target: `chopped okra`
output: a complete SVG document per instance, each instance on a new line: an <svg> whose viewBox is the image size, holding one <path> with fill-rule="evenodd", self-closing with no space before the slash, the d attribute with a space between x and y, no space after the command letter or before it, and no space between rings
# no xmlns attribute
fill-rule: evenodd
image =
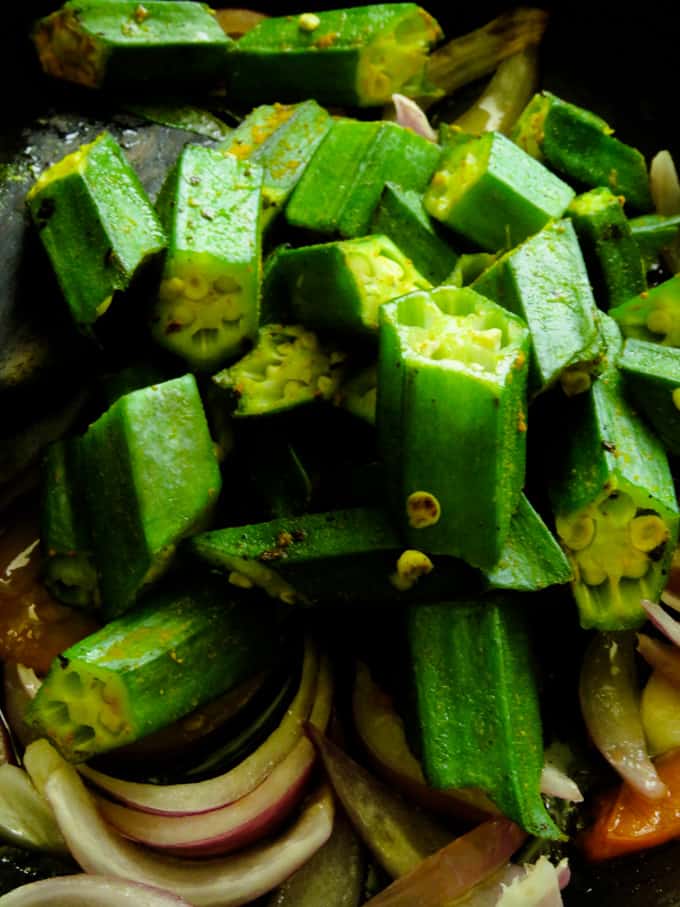
<svg viewBox="0 0 680 907"><path fill-rule="evenodd" d="M680 275L676 275L664 282L628 300L610 311L610 315L618 324L624 336L657 343L669 347L680 347Z"/></svg>
<svg viewBox="0 0 680 907"><path fill-rule="evenodd" d="M649 422L669 453L680 455L680 349L630 337L625 343L618 364L632 397L640 412Z"/></svg>

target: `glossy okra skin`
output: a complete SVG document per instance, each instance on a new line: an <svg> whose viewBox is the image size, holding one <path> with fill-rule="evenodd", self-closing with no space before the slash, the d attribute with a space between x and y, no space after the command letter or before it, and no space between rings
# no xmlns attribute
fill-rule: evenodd
<svg viewBox="0 0 680 907"><path fill-rule="evenodd" d="M265 602L256 608L235 599L223 583L204 575L197 579L177 581L153 593L140 608L110 623L65 651L53 663L30 710L30 722L71 761L77 762L133 741L167 725L222 694L275 661L281 633L273 606Z"/></svg>
<svg viewBox="0 0 680 907"><path fill-rule="evenodd" d="M428 552L459 557L478 567L489 568L498 560L523 486L526 443L526 389L528 369L529 334L522 320L470 289L443 287L431 291L414 293L380 307L378 383L376 422L379 449L387 470L390 504L409 546Z"/></svg>
<svg viewBox="0 0 680 907"><path fill-rule="evenodd" d="M428 213L483 249L493 252L509 249L541 229L552 219L561 217L574 196L573 189L520 149L501 133L489 133L477 139L459 142L446 148L425 195L424 202Z"/></svg>
<svg viewBox="0 0 680 907"><path fill-rule="evenodd" d="M665 346L630 337L625 343L618 364L636 406L640 412L649 422L667 450L674 455L680 455L680 349Z"/></svg>
<svg viewBox="0 0 680 907"><path fill-rule="evenodd" d="M188 145L163 185L157 204L161 220L168 234L168 246L158 298L151 315L152 333L158 343L185 359L192 368L202 371L214 370L243 351L257 333L261 271L261 229L262 171L259 166L202 146Z"/></svg>
<svg viewBox="0 0 680 907"><path fill-rule="evenodd" d="M595 293L602 308L609 309L647 290L646 274L640 249L632 234L630 225L623 211L621 198L616 197L608 188L600 187L576 197L567 211L578 236L595 288Z"/></svg>
<svg viewBox="0 0 680 907"><path fill-rule="evenodd" d="M680 347L680 274L669 279L612 309L609 313L619 326L624 336L658 343L664 346Z"/></svg>
<svg viewBox="0 0 680 907"><path fill-rule="evenodd" d="M165 235L157 216L136 174L114 138L105 131L93 142L80 148L46 170L29 191L27 201L30 213L51 263L72 317L78 327L87 333L108 309L116 292L127 289L135 276L161 254L166 244Z"/></svg>
<svg viewBox="0 0 680 907"><path fill-rule="evenodd" d="M82 463L104 614L111 619L132 608L146 587L162 575L169 566L179 539L206 527L221 489L221 478L213 444L194 376L186 376L136 391L122 397L92 424L82 439Z"/></svg>
<svg viewBox="0 0 680 907"><path fill-rule="evenodd" d="M648 269L657 262L662 251L672 243L677 236L680 229L680 215L670 216L657 214L643 215L629 220L630 229L640 251L645 269Z"/></svg>
<svg viewBox="0 0 680 907"><path fill-rule="evenodd" d="M143 4L130 0L69 0L61 9L38 21L32 35L43 69L50 75L93 88L133 83L202 82L221 83L225 78L229 51L234 43L223 31L207 4L169 0L148 0Z"/></svg>
<svg viewBox="0 0 680 907"><path fill-rule="evenodd" d="M545 391L569 371L576 370L583 375L585 388L589 382L589 375L596 370L602 351L598 325L598 313L579 243L571 222L567 219L552 224L499 259L473 282L472 288L525 319L531 334L531 389L534 394Z"/></svg>
<svg viewBox="0 0 680 907"><path fill-rule="evenodd" d="M536 679L534 674L525 601L504 595L485 602L478 599L417 605L407 610L407 632L418 746L426 779L436 788L480 787L506 815L520 824L526 831L541 838L556 839L561 836L546 809L540 794L540 778L543 766L543 740Z"/></svg>
<svg viewBox="0 0 680 907"><path fill-rule="evenodd" d="M393 181L404 189L423 192L436 168L440 157L440 147L411 131L393 122L363 122L351 120L341 120L335 122L309 163L286 208L286 219L290 225L321 233L338 233L345 238L360 237L369 232L372 217L386 182Z"/></svg>
<svg viewBox="0 0 680 907"><path fill-rule="evenodd" d="M534 96L518 120L511 136L524 150L567 178L589 187L607 187L616 195L622 195L631 208L645 213L653 208L645 159L638 150L623 143L612 135L613 131L604 120L589 111L567 102L548 92L543 92Z"/></svg>
<svg viewBox="0 0 680 907"><path fill-rule="evenodd" d="M434 92L425 73L428 49L443 35L439 25L426 11L412 3L388 3L320 12L310 17L306 15L268 18L261 22L238 42L230 58L230 91L240 102L263 103L274 101L293 102L307 99L312 85L315 98L322 104L357 106L379 106L388 102L395 91L418 97Z"/></svg>

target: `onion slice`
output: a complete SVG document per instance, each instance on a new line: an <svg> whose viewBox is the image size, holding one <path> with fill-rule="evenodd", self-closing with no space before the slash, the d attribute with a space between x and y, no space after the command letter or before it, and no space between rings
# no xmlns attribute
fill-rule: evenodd
<svg viewBox="0 0 680 907"><path fill-rule="evenodd" d="M424 110L413 100L403 95L396 93L392 95L392 102L394 106L395 120L399 125L412 131L431 142L437 143L437 135L430 123Z"/></svg>
<svg viewBox="0 0 680 907"><path fill-rule="evenodd" d="M680 646L680 623L668 614L660 605L648 600L642 600L641 604L653 625L677 646Z"/></svg>
<svg viewBox="0 0 680 907"><path fill-rule="evenodd" d="M40 680L33 669L17 663L9 663L4 664L3 674L4 700L6 717L10 728L15 737L23 747L36 738L37 732L28 726L25 720L25 714L29 704L35 696L41 684Z"/></svg>
<svg viewBox="0 0 680 907"><path fill-rule="evenodd" d="M165 889L187 900L195 907L236 907L257 898L279 884L306 862L330 838L333 822L333 800L328 786L321 787L307 803L295 823L280 837L230 856L202 861L188 861L151 852L124 839L108 826L99 813L77 770L63 759L46 740L37 740L27 748L25 760L31 777L50 803L63 835L73 856L86 872L114 876Z"/></svg>
<svg viewBox="0 0 680 907"><path fill-rule="evenodd" d="M651 667L677 688L680 688L680 650L676 647L661 642L645 634L640 633L637 637L638 641L637 650Z"/></svg>
<svg viewBox="0 0 680 907"><path fill-rule="evenodd" d="M626 782L641 796L651 799L660 799L666 795L667 790L648 754L639 710L632 635L624 632L616 633L597 633L586 650L581 671L579 693L583 716L592 740L605 758Z"/></svg>
<svg viewBox="0 0 680 907"><path fill-rule="evenodd" d="M107 775L86 766L79 766L79 770L84 777L117 800L136 809L148 812L175 816L200 813L218 809L243 797L255 789L292 750L303 735L302 723L309 717L316 691L319 662L318 652L313 642L306 639L301 682L295 697L279 725L258 749L227 773L203 781L183 784L159 785L130 782Z"/></svg>
<svg viewBox="0 0 680 907"><path fill-rule="evenodd" d="M657 212L666 216L670 216L680 214L680 182L675 164L671 154L668 150L662 150L655 155L650 166L650 189ZM663 257L668 268L674 273L680 271L680 239L676 236L672 243L663 252Z"/></svg>
<svg viewBox="0 0 680 907"><path fill-rule="evenodd" d="M528 867L525 875L514 880L506 887L497 903L497 907L562 907L563 903L561 893L558 869L543 855L536 863Z"/></svg>
<svg viewBox="0 0 680 907"><path fill-rule="evenodd" d="M129 881L97 875L79 874L48 879L21 886L0 898L0 903L5 907L81 907L126 907L191 907L187 901L169 892L153 887Z"/></svg>
<svg viewBox="0 0 680 907"><path fill-rule="evenodd" d="M560 768L548 762L546 762L542 771L540 786L541 793L571 802L583 802L583 796L577 784Z"/></svg>

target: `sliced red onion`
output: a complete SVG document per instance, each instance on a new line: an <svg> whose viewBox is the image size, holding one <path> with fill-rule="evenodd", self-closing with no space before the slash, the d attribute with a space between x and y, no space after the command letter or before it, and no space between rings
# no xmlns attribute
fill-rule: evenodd
<svg viewBox="0 0 680 907"><path fill-rule="evenodd" d="M398 124L412 131L431 142L437 143L437 135L431 126L424 110L413 100L403 95L394 93L392 96L392 100L395 110L395 119Z"/></svg>
<svg viewBox="0 0 680 907"><path fill-rule="evenodd" d="M583 802L583 796L578 786L563 770L548 762L546 762L542 771L541 778L541 793L550 796L572 802Z"/></svg>
<svg viewBox="0 0 680 907"><path fill-rule="evenodd" d="M676 611L680 611L680 597L667 588L661 593L661 601L669 607Z"/></svg>
<svg viewBox="0 0 680 907"><path fill-rule="evenodd" d="M570 882L571 878L571 872L568 861L565 857L556 867L557 871L560 890L564 890Z"/></svg>
<svg viewBox="0 0 680 907"><path fill-rule="evenodd" d="M668 614L660 605L648 600L642 600L641 604L653 625L677 646L680 646L680 623Z"/></svg>
<svg viewBox="0 0 680 907"><path fill-rule="evenodd" d="M637 650L651 667L660 674L670 683L680 689L680 650L675 646L664 643L652 638L645 634L639 633L637 637L638 641Z"/></svg>
<svg viewBox="0 0 680 907"><path fill-rule="evenodd" d="M24 885L3 896L0 901L4 907L92 907L126 907L191 907L189 902L167 891L125 880L96 875L82 874L53 878Z"/></svg>
<svg viewBox="0 0 680 907"><path fill-rule="evenodd" d="M680 180L672 156L668 150L662 150L655 155L650 166L650 189L657 212L663 215L670 216L680 214ZM670 270L674 273L680 270L680 240L676 237L671 244L663 252L663 257Z"/></svg>
<svg viewBox="0 0 680 907"><path fill-rule="evenodd" d="M586 650L581 671L579 691L582 713L591 738L604 757L629 785L642 796L651 799L658 799L666 795L667 790L648 755L639 709L632 634L623 633L597 633Z"/></svg>
<svg viewBox="0 0 680 907"><path fill-rule="evenodd" d="M66 852L66 846L49 806L35 788L26 772L15 765L5 764L0 766L0 839L20 847L31 848L59 853Z"/></svg>
<svg viewBox="0 0 680 907"><path fill-rule="evenodd" d="M233 769L225 774L199 782L169 785L158 785L127 781L104 774L86 766L79 766L80 774L117 800L140 811L174 816L191 815L218 809L238 800L255 789L292 750L303 735L302 724L310 715L316 692L319 669L319 656L313 642L306 641L302 675L297 694L279 725L258 749Z"/></svg>
<svg viewBox="0 0 680 907"><path fill-rule="evenodd" d="M37 740L26 749L25 762L33 780L49 801L71 853L86 872L118 877L167 890L185 899L195 907L236 907L256 899L283 881L307 861L330 838L333 822L333 798L325 785L307 802L296 822L277 838L230 856L200 861L189 861L154 853L129 842L108 826L97 810L92 798L75 768L65 761L46 740Z"/></svg>
<svg viewBox="0 0 680 907"><path fill-rule="evenodd" d="M526 872L523 877L518 877L505 887L500 898L497 903L497 907L563 907L557 868L545 857L541 857L536 863L526 868Z"/></svg>

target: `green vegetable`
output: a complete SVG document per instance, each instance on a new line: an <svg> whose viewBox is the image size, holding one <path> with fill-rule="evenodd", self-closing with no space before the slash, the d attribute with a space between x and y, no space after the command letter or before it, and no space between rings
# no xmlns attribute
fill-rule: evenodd
<svg viewBox="0 0 680 907"><path fill-rule="evenodd" d="M176 581L154 594L143 606L118 619L66 650L54 661L27 714L31 724L54 743L64 757L76 763L138 739L165 726L224 693L273 661L280 641L275 613L266 605L256 607L231 599L224 584L204 576L190 583Z"/></svg>
<svg viewBox="0 0 680 907"><path fill-rule="evenodd" d="M172 0L147 0L142 4L134 0L69 0L61 9L42 19L35 26L33 37L43 69L50 75L92 88L109 87L123 83L148 82L163 83L218 82L223 78L234 42L226 36L209 7L205 4Z"/></svg>
<svg viewBox="0 0 680 907"><path fill-rule="evenodd" d="M256 335L259 313L259 287L261 272L261 235L260 222L262 171L255 163L242 163L232 156L202 146L188 145L164 183L157 206L170 240L157 302L151 316L153 336L158 343L185 359L192 368L203 371L213 370L240 353Z"/></svg>
<svg viewBox="0 0 680 907"><path fill-rule="evenodd" d="M664 346L680 347L680 274L671 278L613 309L609 313L619 326L624 336L658 343Z"/></svg>
<svg viewBox="0 0 680 907"><path fill-rule="evenodd" d="M377 364L373 363L352 375L349 379L341 384L335 397L334 401L337 405L371 425L375 424L375 414L377 390Z"/></svg>
<svg viewBox="0 0 680 907"><path fill-rule="evenodd" d="M115 292L127 289L135 276L162 252L166 244L163 230L138 178L115 139L108 133L103 133L92 143L84 145L44 171L28 193L27 200L30 213L53 267L73 319L81 329L88 331L110 306Z"/></svg>
<svg viewBox="0 0 680 907"><path fill-rule="evenodd" d="M539 838L558 838L562 836L550 817L540 796L540 780L544 759L537 687L529 640L529 622L524 601L501 597L488 601L422 604L408 608L407 629L418 741L424 773L430 784L441 789L473 786L484 790L505 815Z"/></svg>
<svg viewBox="0 0 680 907"><path fill-rule="evenodd" d="M455 555L478 567L491 567L499 558L524 481L526 437L526 383L528 371L529 335L523 321L470 289L443 288L415 293L381 307L380 341L376 421L379 447L387 469L391 507L410 546L432 553Z"/></svg>
<svg viewBox="0 0 680 907"><path fill-rule="evenodd" d="M634 401L639 410L648 420L668 451L677 456L680 452L680 349L668 347L632 338L625 342L618 365L626 380L626 387L630 389Z"/></svg>
<svg viewBox="0 0 680 907"><path fill-rule="evenodd" d="M621 195L632 208L645 212L653 209L646 164L641 152L613 137L612 130L605 121L591 112L563 100L548 92L542 92L533 98L520 117L511 137L527 152L571 180L589 187L607 187L616 195Z"/></svg>
<svg viewBox="0 0 680 907"><path fill-rule="evenodd" d="M493 252L508 249L542 228L552 219L561 217L574 196L573 189L499 133L488 133L480 138L447 147L425 195L425 207L431 215L483 249Z"/></svg>
<svg viewBox="0 0 680 907"><path fill-rule="evenodd" d="M256 103L277 100L287 102L301 101L309 97L311 86L315 99L324 104L359 106L379 106L388 102L395 91L420 97L433 91L425 72L428 50L442 35L439 25L428 13L413 3L388 3L322 12L310 18L308 14L265 19L238 41L230 60L230 93L243 102Z"/></svg>
<svg viewBox="0 0 680 907"><path fill-rule="evenodd" d="M670 216L659 214L644 215L631 219L629 223L632 233L640 251L645 268L648 269L656 263L662 251L673 243L677 236L680 228L680 215Z"/></svg>

